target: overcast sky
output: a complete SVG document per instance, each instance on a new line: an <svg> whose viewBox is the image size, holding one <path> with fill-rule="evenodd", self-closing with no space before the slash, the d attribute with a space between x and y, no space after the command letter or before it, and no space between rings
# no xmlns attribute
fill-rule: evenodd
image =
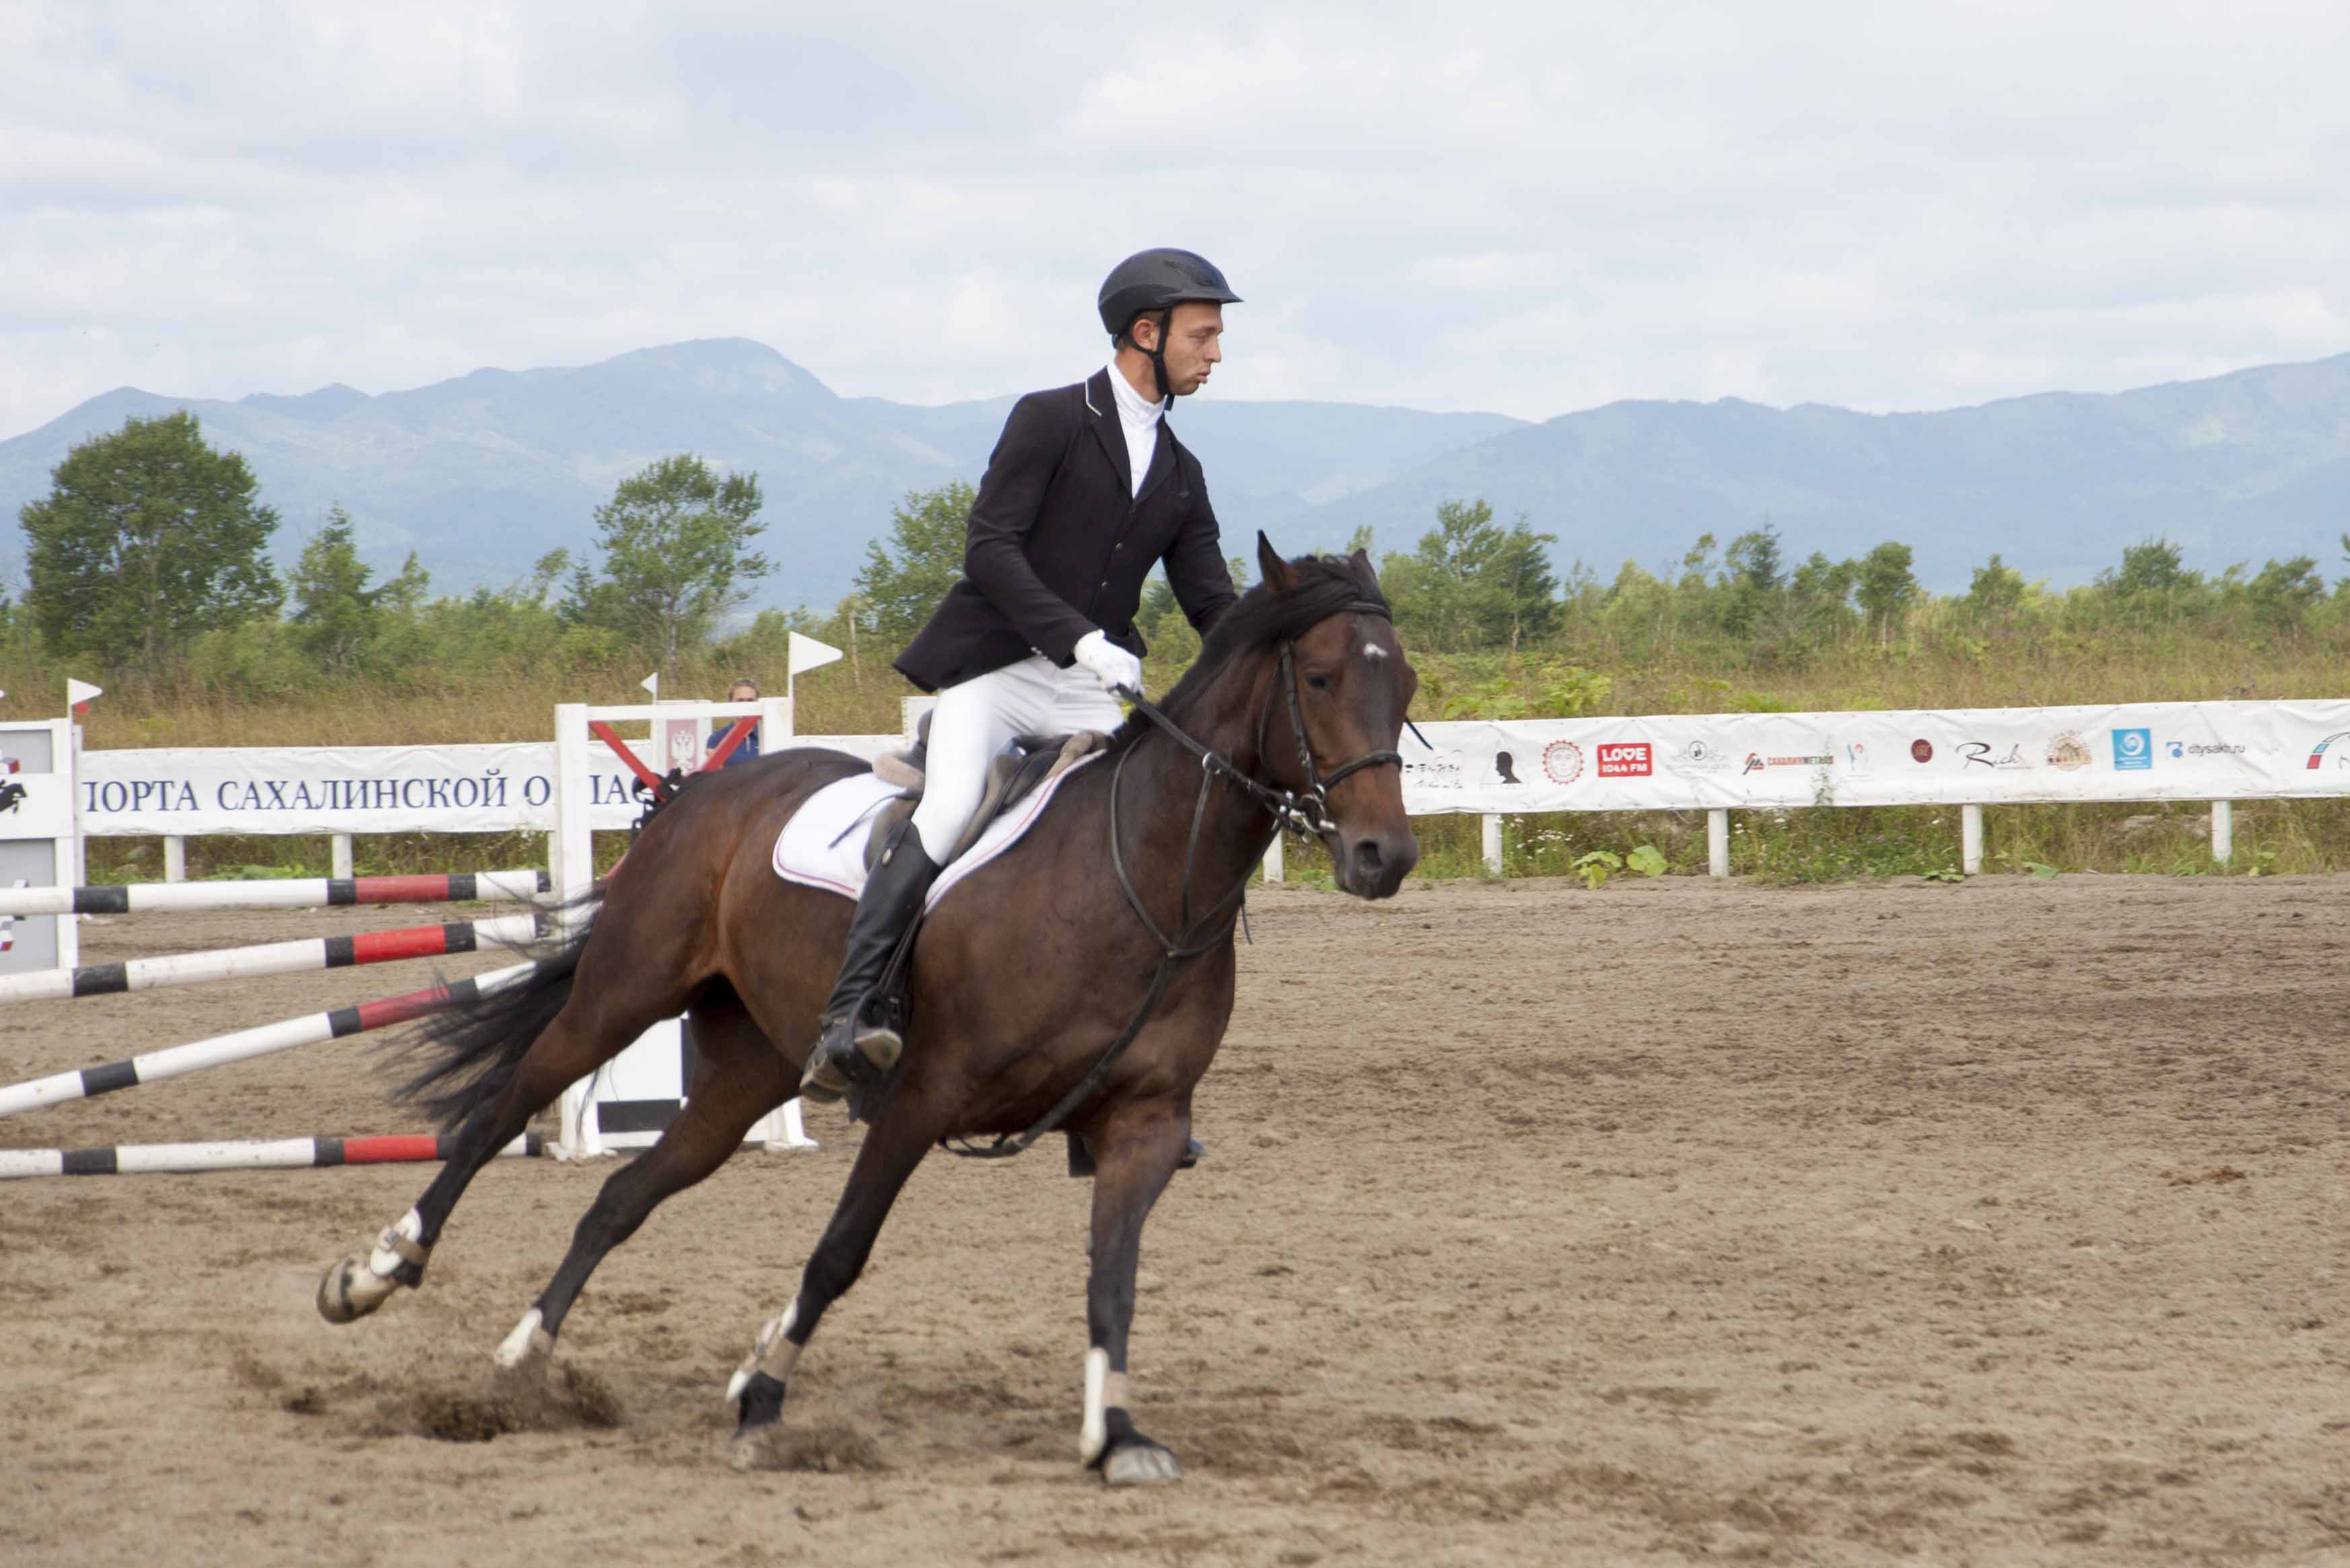
<svg viewBox="0 0 2350 1568"><path fill-rule="evenodd" d="M1143 244L1183 244L1217 260L1241 292L1212 397L1359 400L1544 417L1627 396L1935 408L2054 388L2103 390L2350 350L2350 5L2243 3L1674 4L1030 5L520 3L0 0L0 437L21 432L113 386L218 398L345 381L373 393L496 366L567 365L691 337L745 336L769 343L842 392L932 402L1061 383L1100 358L1091 301L1107 265Z"/></svg>

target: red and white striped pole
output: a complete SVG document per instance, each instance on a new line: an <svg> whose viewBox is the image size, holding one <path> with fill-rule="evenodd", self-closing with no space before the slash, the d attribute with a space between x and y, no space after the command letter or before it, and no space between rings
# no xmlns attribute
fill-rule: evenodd
<svg viewBox="0 0 2350 1568"><path fill-rule="evenodd" d="M241 1060L410 1021L528 979L537 966L527 962L434 987L148 1053L121 1061L0 1087L0 1117L43 1106L92 1096Z"/></svg>
<svg viewBox="0 0 2350 1568"><path fill-rule="evenodd" d="M536 917L518 916L300 940L0 976L0 1002L68 999L464 953L487 946L522 947L536 938Z"/></svg>
<svg viewBox="0 0 2350 1568"><path fill-rule="evenodd" d="M140 912L333 907L415 902L530 902L549 888L547 873L540 870L510 870L484 873L381 877L348 879L302 878L278 881L150 883L57 888L0 888L0 915L124 914Z"/></svg>
<svg viewBox="0 0 2350 1568"><path fill-rule="evenodd" d="M446 1160L454 1150L453 1134L113 1146L75 1149L0 1150L0 1179L149 1173L186 1173L229 1169L256 1169ZM501 1148L494 1158L538 1157L543 1153L543 1141L538 1134L525 1134Z"/></svg>

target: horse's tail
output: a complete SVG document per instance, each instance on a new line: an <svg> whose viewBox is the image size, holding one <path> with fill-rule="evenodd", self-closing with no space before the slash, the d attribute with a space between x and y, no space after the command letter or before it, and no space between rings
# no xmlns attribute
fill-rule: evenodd
<svg viewBox="0 0 2350 1568"><path fill-rule="evenodd" d="M504 1092L534 1042L567 1003L602 889L598 888L567 905L570 936L533 949L534 973L431 1016L411 1037L402 1054L415 1064L415 1074L395 1090L398 1099L418 1106L445 1130L452 1130Z"/></svg>

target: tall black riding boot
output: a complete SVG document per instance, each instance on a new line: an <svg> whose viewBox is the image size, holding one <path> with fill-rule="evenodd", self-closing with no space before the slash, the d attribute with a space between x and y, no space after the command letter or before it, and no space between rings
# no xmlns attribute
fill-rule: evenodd
<svg viewBox="0 0 2350 1568"><path fill-rule="evenodd" d="M825 1103L845 1098L853 1077L874 1080L895 1065L903 1044L891 1021L868 1017L868 1003L896 947L923 903L924 897L941 869L927 855L919 834L907 823L871 871L853 915L843 964L831 999L823 1013L820 1038L808 1057L801 1085L802 1096Z"/></svg>

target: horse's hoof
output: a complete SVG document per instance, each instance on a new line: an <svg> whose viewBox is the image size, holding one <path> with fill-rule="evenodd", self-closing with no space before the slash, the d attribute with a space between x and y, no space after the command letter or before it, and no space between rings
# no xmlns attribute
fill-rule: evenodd
<svg viewBox="0 0 2350 1568"><path fill-rule="evenodd" d="M529 1310L494 1352L494 1361L501 1377L521 1386L544 1386L554 1347L554 1339L542 1325L542 1312L536 1306Z"/></svg>
<svg viewBox="0 0 2350 1568"><path fill-rule="evenodd" d="M1179 1481L1183 1474L1172 1451L1149 1439L1134 1438L1117 1444L1102 1460L1100 1466L1104 1483L1113 1486L1146 1485Z"/></svg>
<svg viewBox="0 0 2350 1568"><path fill-rule="evenodd" d="M317 1306L321 1317L330 1324L342 1324L351 1323L376 1311L399 1288L396 1281L375 1274L364 1258L351 1257L330 1268L322 1278L317 1296Z"/></svg>
<svg viewBox="0 0 2350 1568"><path fill-rule="evenodd" d="M730 1462L737 1471L780 1469L775 1443L782 1432L781 1417L786 1391L785 1383L762 1371L737 1372L730 1381L726 1397L738 1410L738 1425L730 1441Z"/></svg>

